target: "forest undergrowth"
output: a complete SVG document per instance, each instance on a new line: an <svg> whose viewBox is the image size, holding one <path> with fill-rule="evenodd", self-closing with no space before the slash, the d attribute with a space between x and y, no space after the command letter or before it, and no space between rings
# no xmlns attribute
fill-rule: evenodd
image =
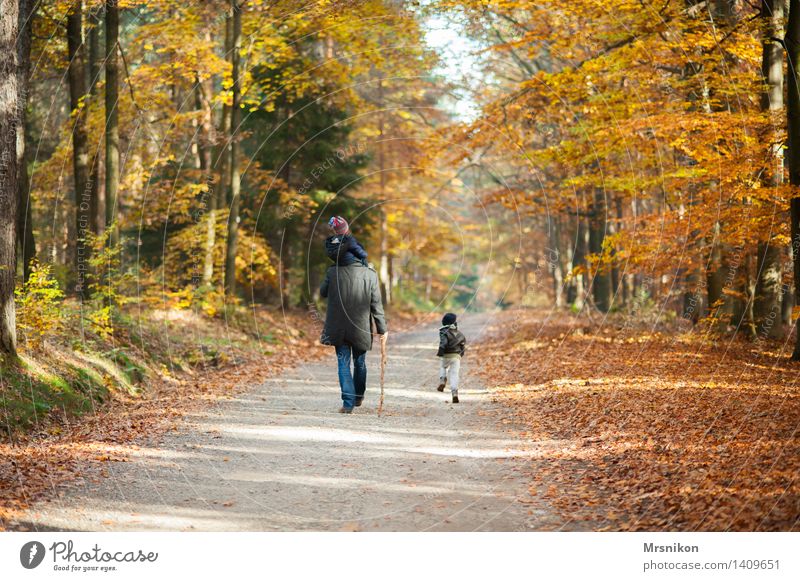
<svg viewBox="0 0 800 581"><path fill-rule="evenodd" d="M179 428L180 420L189 413L229 397L255 383L306 360L322 356L326 351L319 343L319 321L311 314L300 311L287 312L259 307L254 310L241 307L219 317L207 317L189 310L173 309L149 312L147 316L128 311L122 314L129 324L119 327L113 338L76 341L79 329L68 329L33 353L23 353L18 361L2 366L2 434L0 438L0 454L5 460L0 466L0 528L4 528L36 499L61 495L65 486L108 475L107 462L125 461L129 452L146 439L157 440L161 435Z"/></svg>

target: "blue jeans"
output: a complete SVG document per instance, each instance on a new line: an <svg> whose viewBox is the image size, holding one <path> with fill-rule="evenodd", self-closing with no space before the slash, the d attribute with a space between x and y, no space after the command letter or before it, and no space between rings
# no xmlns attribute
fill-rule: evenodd
<svg viewBox="0 0 800 581"><path fill-rule="evenodd" d="M344 345L335 347L337 357L338 369L338 376L342 395L343 407L347 409L352 409L355 405L356 399L364 397L366 386L367 371L366 364L366 351L361 351L346 344ZM351 358L353 361L353 365L354 369L351 373Z"/></svg>

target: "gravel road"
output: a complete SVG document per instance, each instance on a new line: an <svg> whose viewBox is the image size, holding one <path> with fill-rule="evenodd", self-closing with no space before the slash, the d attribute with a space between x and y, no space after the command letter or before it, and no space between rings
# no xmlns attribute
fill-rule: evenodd
<svg viewBox="0 0 800 581"><path fill-rule="evenodd" d="M518 470L533 452L498 427L498 409L472 369L480 363L466 356L462 368L461 404L449 404L449 393L436 392L438 365L435 350L438 338L436 325L425 325L404 333L390 335L384 415L377 416L379 350L368 354L368 386L366 403L352 415L337 414L340 402L333 350L328 358L299 367L187 419L179 429L149 447L144 445L133 451L129 462L109 462L110 477L69 490L63 497L34 505L25 525L35 530L137 530L258 531L315 530L412 531L515 531L552 528L553 518L545 508L529 502L528 481ZM465 316L460 324L470 343L478 340L486 315Z"/></svg>

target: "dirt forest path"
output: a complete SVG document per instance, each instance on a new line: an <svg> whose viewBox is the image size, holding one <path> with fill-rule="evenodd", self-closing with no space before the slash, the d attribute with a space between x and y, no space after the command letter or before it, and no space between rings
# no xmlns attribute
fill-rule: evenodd
<svg viewBox="0 0 800 581"><path fill-rule="evenodd" d="M181 430L133 452L129 462L110 463L108 478L71 489L60 498L36 504L29 513L26 527L37 530L194 530L201 531L362 530L366 531L485 530L518 531L553 527L550 512L529 503L528 480L518 472L521 465L532 452L499 428L496 416L497 407L473 370L477 362L467 357L462 371L461 404L452 405L447 394L437 393L436 325L428 324L410 331L391 335L387 370L385 412L378 418L378 347L368 355L368 387L366 403L351 416L337 413L340 403L334 356L300 366L187 420ZM477 340L490 315L465 316L461 327L471 342Z"/></svg>

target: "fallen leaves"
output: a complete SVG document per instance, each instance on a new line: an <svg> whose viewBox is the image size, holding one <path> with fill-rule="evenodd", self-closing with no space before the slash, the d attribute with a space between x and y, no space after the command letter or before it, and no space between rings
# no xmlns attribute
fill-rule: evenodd
<svg viewBox="0 0 800 581"><path fill-rule="evenodd" d="M204 370L201 382L191 370L151 381L140 398L120 397L112 400L92 413L65 422L45 426L37 433L16 435L14 440L0 440L0 530L15 526L33 502L50 497L62 495L66 485L105 476L109 473L103 468L110 462L122 462L146 440L151 444L167 432L179 429L179 421L186 415L277 374L299 363L328 353L330 349L318 344L318 331L303 313L282 313L282 325L304 329L302 341L295 339L292 344L276 343L271 356L252 355L239 351L229 359L238 363ZM224 335L218 320L216 326L210 325L205 331L215 337ZM210 434L214 438L222 438L220 432ZM198 336L187 333L195 341Z"/></svg>
<svg viewBox="0 0 800 581"><path fill-rule="evenodd" d="M720 349L689 337L651 336L629 327L624 331L588 327L573 317L565 314L555 322L530 313L514 313L516 334L504 333L502 320L496 323L495 334L478 347L485 380L504 386L495 390L496 399L506 405L507 413L501 420L510 432L542 446L543 451L529 466L532 494L543 494L564 517L565 527L619 530L792 530L800 517L800 437L800 386L796 385L800 369L785 358L755 351L752 344L735 341ZM557 351L534 347L509 357L511 346L534 337L542 346L558 341ZM562 445L544 447L543 443L556 441Z"/></svg>

